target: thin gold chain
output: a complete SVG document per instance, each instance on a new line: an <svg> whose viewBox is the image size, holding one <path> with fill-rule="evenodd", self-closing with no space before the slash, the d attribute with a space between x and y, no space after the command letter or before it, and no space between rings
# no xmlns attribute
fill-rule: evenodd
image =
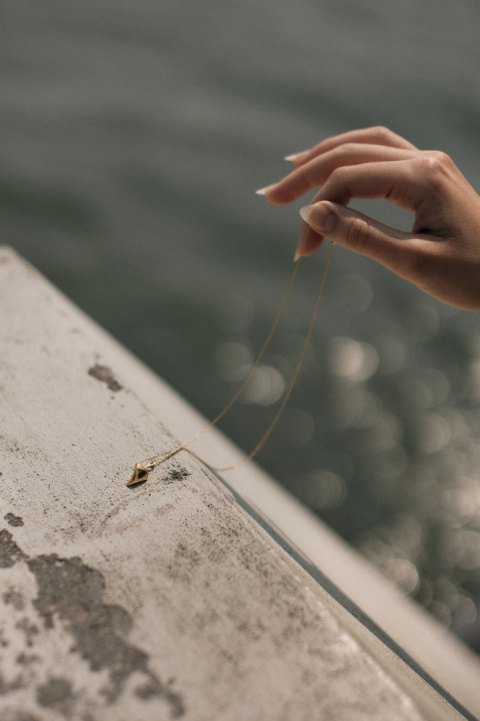
<svg viewBox="0 0 480 721"><path fill-rule="evenodd" d="M300 259L296 263L292 277L272 327L256 360L247 376L233 397L222 411L208 424L190 439L166 453L141 463L137 463L127 486L147 480L149 471L183 450L187 452L213 471L220 472L227 472L238 468L253 458L261 449L271 434L280 418L292 392L303 364L313 332L321 301L332 257L334 243L332 241L323 275L313 314L301 354L289 386L273 419L262 437L253 450L239 461L227 467L218 467L211 465L187 447L217 424L233 405L244 390L259 364L274 333L284 309L298 271Z"/></svg>

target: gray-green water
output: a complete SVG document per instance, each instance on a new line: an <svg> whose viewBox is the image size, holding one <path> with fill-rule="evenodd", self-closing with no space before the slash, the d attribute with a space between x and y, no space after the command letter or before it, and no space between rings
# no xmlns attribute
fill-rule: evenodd
<svg viewBox="0 0 480 721"><path fill-rule="evenodd" d="M272 208L253 191L279 178L288 168L282 156L309 147L327 135L373 124L386 124L420 147L447 150L475 187L480 190L480 8L477 1L299 0L184 0L42 0L18 0L0 5L0 217L1 241L15 247L88 312L210 417L226 404L269 329L290 276L299 226L298 207ZM384 572L480 651L480 472L480 316L456 311L435 302L375 264L336 247L321 314L304 372L274 436L259 456L259 462L377 564ZM302 264L297 286L268 355L242 403L225 418L222 428L246 450L252 449L272 416L275 403L288 380L308 324L325 260L324 250ZM387 222L409 229L410 218L383 202L357 206Z"/></svg>

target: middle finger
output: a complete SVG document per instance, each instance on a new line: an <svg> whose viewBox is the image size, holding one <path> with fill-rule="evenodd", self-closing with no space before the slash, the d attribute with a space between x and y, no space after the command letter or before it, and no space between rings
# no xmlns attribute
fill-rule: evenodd
<svg viewBox="0 0 480 721"><path fill-rule="evenodd" d="M333 171L341 167L378 162L386 162L408 160L418 155L419 151L371 144L349 143L330 150L308 162L295 170L278 182L268 187L264 192L269 202L278 205L287 204L295 200L313 188L323 185L328 179Z"/></svg>

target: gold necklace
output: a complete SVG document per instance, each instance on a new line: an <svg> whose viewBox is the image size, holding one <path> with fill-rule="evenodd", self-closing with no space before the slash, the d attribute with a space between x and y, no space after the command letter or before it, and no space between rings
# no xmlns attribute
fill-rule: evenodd
<svg viewBox="0 0 480 721"><path fill-rule="evenodd" d="M261 449L274 429L285 407L292 392L304 361L313 332L331 261L334 244L332 241L308 332L296 368L289 386L273 419L261 439L252 451L238 462L226 467L216 467L207 462L187 447L217 424L220 420L230 409L239 397L247 385L260 362L274 333L284 309L298 271L300 259L296 263L290 282L271 329L260 352L247 376L233 397L221 412L208 424L190 439L164 454L143 462L135 464L133 472L126 485L131 486L148 480L149 473L156 467L183 450L187 452L211 470L218 472L227 472L238 468L253 458Z"/></svg>

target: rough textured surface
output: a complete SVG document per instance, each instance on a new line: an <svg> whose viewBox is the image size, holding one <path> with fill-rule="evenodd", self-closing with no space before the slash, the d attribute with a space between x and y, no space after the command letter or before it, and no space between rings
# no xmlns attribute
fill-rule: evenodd
<svg viewBox="0 0 480 721"><path fill-rule="evenodd" d="M40 706L57 712L68 719L82 708L82 713L114 702L123 694L127 681L134 675L138 683L132 692L142 699L156 698L164 700L170 708L172 717L183 716L184 710L180 696L165 688L149 667L147 654L125 641L133 623L128 613L122 607L103 603L105 583L103 576L97 571L83 564L79 557L60 558L55 554L27 557L17 545L8 531L2 530L0 534L0 561L4 567L11 567L18 561L25 562L36 583L37 594L33 599L12 587L2 595L3 604L12 606L10 617L15 620L15 629L23 632L25 649L15 657L17 672L12 681L4 683L4 693L27 688L32 665L38 660L37 647L45 636L49 637L49 630L61 631L63 635L70 636L73 643L68 650L68 654L77 654L86 661L91 673L103 671L104 685L93 693L86 689L81 694L75 688L75 679L61 676L60 656L55 659L58 669L55 674L53 667L47 681L36 685L36 699ZM3 638L6 649L10 642Z"/></svg>
<svg viewBox="0 0 480 721"><path fill-rule="evenodd" d="M421 719L411 702L348 634L344 633L302 578L292 573L291 567L241 518L232 517L231 501L215 490L211 499L198 485L193 493L186 491L190 505L200 496L194 519L184 521L185 507L182 502L164 510L181 530L164 540L162 557L146 554L136 562L138 531L130 522L127 505L109 519L100 537L112 539L115 547L126 535L138 571L121 579L141 591L129 604L138 607L129 612L122 605L105 603L105 578L97 569L85 564L79 556L61 557L56 554L29 556L6 530L0 537L0 557L3 563L2 654L0 700L21 711L30 710L40 718L127 719L124 708L144 719L176 718L359 719ZM119 566L114 552L106 568ZM137 643L132 642L133 626L137 626ZM212 510L220 517L212 526ZM112 578L113 589L120 584Z"/></svg>
<svg viewBox="0 0 480 721"><path fill-rule="evenodd" d="M171 447L176 441L139 400L128 380L115 372L115 358L121 351L31 269L0 249L0 305L2 317L0 352L0 428L1 518L5 519L0 535L0 719L7 721L158 721L179 717L196 721L240 719L354 721L420 721L425 718L410 697L344 627L332 613L326 593L239 507L225 489L191 457L184 455L157 469L148 484L129 489L125 485L134 463ZM441 718L459 718L455 711Z"/></svg>

